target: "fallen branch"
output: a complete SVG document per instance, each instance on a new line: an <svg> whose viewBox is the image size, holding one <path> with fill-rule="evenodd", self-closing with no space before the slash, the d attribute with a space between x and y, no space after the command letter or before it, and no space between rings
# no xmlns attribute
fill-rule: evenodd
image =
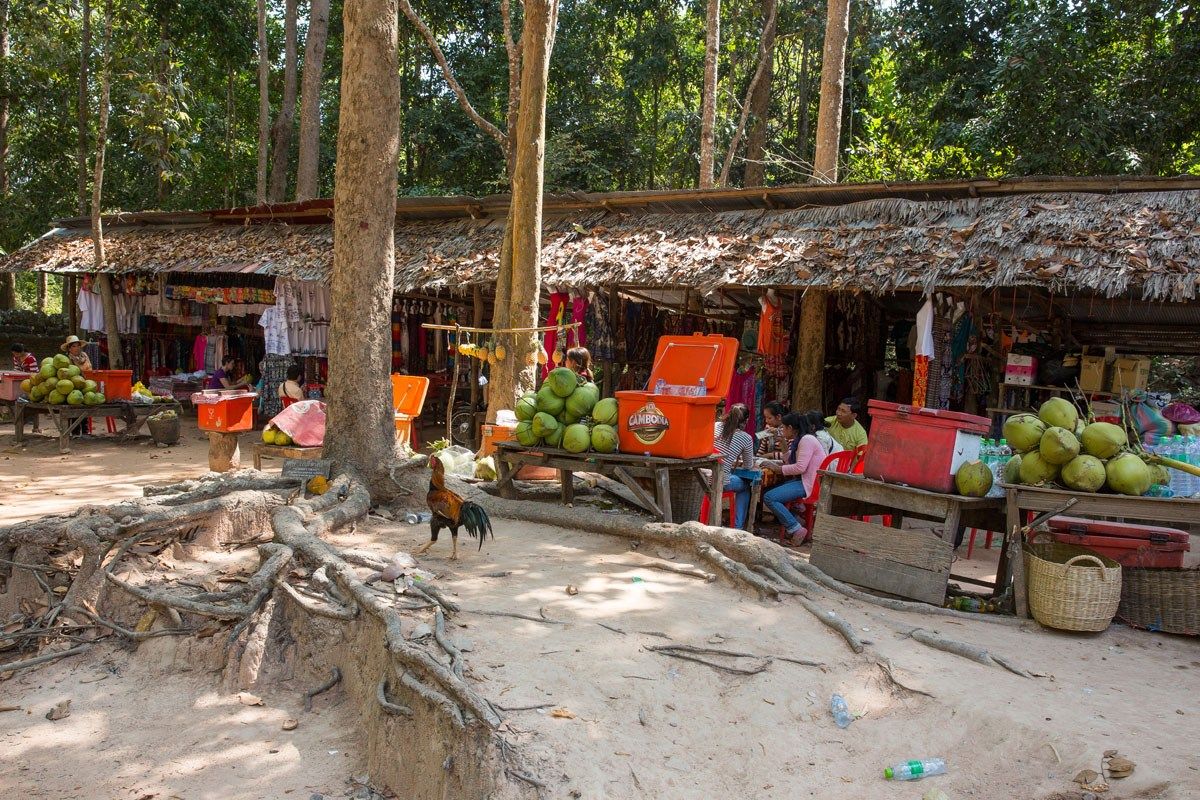
<svg viewBox="0 0 1200 800"><path fill-rule="evenodd" d="M627 632L619 628L607 624L602 622L597 622L598 625L606 629L624 636L627 635Z"/></svg>
<svg viewBox="0 0 1200 800"><path fill-rule="evenodd" d="M342 674L339 668L333 666L331 677L319 686L305 693L304 710L309 713L312 709L312 702L315 697L331 689L342 680Z"/></svg>
<svg viewBox="0 0 1200 800"><path fill-rule="evenodd" d="M42 655L21 661L0 664L0 673L13 672L66 657L80 654L89 650L92 644L85 644L66 650Z"/></svg>

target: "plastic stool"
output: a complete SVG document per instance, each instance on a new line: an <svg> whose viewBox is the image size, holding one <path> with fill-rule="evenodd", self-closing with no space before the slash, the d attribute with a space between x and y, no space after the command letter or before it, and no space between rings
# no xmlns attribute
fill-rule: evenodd
<svg viewBox="0 0 1200 800"><path fill-rule="evenodd" d="M968 545L966 557L968 561L972 558L973 548L976 535L979 529L971 528L969 531ZM985 549L991 549L993 540L994 532L990 531L986 531L985 544Z"/></svg>
<svg viewBox="0 0 1200 800"><path fill-rule="evenodd" d="M701 505L699 516L699 521L704 524L709 524L710 512L711 505L709 493L705 493ZM732 518L734 514L736 506L736 493L732 491L727 491L722 493L721 500L723 509L725 503L728 499ZM720 521L720 514L718 514L718 525Z"/></svg>

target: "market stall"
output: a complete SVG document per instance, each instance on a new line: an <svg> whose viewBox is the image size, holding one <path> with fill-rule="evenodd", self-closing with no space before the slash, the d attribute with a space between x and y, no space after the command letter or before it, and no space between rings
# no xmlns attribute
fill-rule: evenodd
<svg viewBox="0 0 1200 800"><path fill-rule="evenodd" d="M84 427L90 419L110 419L124 421L125 427L118 433L117 442L124 442L138 435L148 419L157 414L170 411L178 414L182 408L176 400L163 400L151 403L140 403L121 401L89 406L80 406L27 402L14 403L14 421L15 443L24 443L26 419L34 415L44 415L50 419L58 433L59 453L66 454L71 452L71 438L85 432Z"/></svg>

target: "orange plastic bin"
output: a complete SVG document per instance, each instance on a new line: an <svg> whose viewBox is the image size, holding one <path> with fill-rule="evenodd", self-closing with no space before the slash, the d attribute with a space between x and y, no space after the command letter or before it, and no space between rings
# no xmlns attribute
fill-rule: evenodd
<svg viewBox="0 0 1200 800"><path fill-rule="evenodd" d="M727 394L734 370L739 344L736 339L724 336L695 334L691 336L660 336L647 391L617 391L619 450L625 453L681 458L698 458L712 455L716 407ZM662 393L655 393L661 379Z"/></svg>
<svg viewBox="0 0 1200 800"><path fill-rule="evenodd" d="M393 373L391 377L396 437L401 442L412 447L412 420L421 414L430 383L429 377L413 376Z"/></svg>
<svg viewBox="0 0 1200 800"><path fill-rule="evenodd" d="M258 394L240 389L221 390L207 390L193 394L191 399L197 411L198 426L201 430L217 432L234 432L247 431L253 429L253 403Z"/></svg>
<svg viewBox="0 0 1200 800"><path fill-rule="evenodd" d="M33 373L9 371L0 372L0 399L11 400L16 400L24 395L20 385L24 380L31 378Z"/></svg>
<svg viewBox="0 0 1200 800"><path fill-rule="evenodd" d="M99 386L99 392L105 396L106 401L121 400L130 400L132 395L132 370L87 370L82 372L83 378L95 381Z"/></svg>

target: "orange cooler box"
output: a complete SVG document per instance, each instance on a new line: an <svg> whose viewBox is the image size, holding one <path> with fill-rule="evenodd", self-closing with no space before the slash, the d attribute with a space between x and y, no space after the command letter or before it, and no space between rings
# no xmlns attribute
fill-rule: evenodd
<svg viewBox="0 0 1200 800"><path fill-rule="evenodd" d="M209 390L193 394L191 399L197 411L198 426L201 430L219 432L234 432L247 431L253 429L253 405L257 393L238 389L230 390Z"/></svg>
<svg viewBox="0 0 1200 800"><path fill-rule="evenodd" d="M429 377L414 376L391 373L391 378L395 428L397 439L412 447L412 421L421 414L430 383Z"/></svg>
<svg viewBox="0 0 1200 800"><path fill-rule="evenodd" d="M712 455L714 443L715 408L728 393L739 347L738 340L729 337L697 334L690 336L660 336L647 391L617 391L619 447L620 452L678 458L696 458ZM706 395L686 396L653 393L660 378L669 387L696 387L704 380Z"/></svg>
<svg viewBox="0 0 1200 800"><path fill-rule="evenodd" d="M871 425L864 467L866 477L941 493L955 493L955 473L963 463L978 460L983 436L990 430L990 421L985 418L963 413L872 400L868 403Z"/></svg>
<svg viewBox="0 0 1200 800"><path fill-rule="evenodd" d="M0 399L12 400L16 400L25 394L20 387L21 383L32 376L32 373L11 371L0 372Z"/></svg>
<svg viewBox="0 0 1200 800"><path fill-rule="evenodd" d="M89 370L82 373L84 378L95 381L99 386L101 392L105 397L106 401L121 400L130 400L132 395L132 370Z"/></svg>

